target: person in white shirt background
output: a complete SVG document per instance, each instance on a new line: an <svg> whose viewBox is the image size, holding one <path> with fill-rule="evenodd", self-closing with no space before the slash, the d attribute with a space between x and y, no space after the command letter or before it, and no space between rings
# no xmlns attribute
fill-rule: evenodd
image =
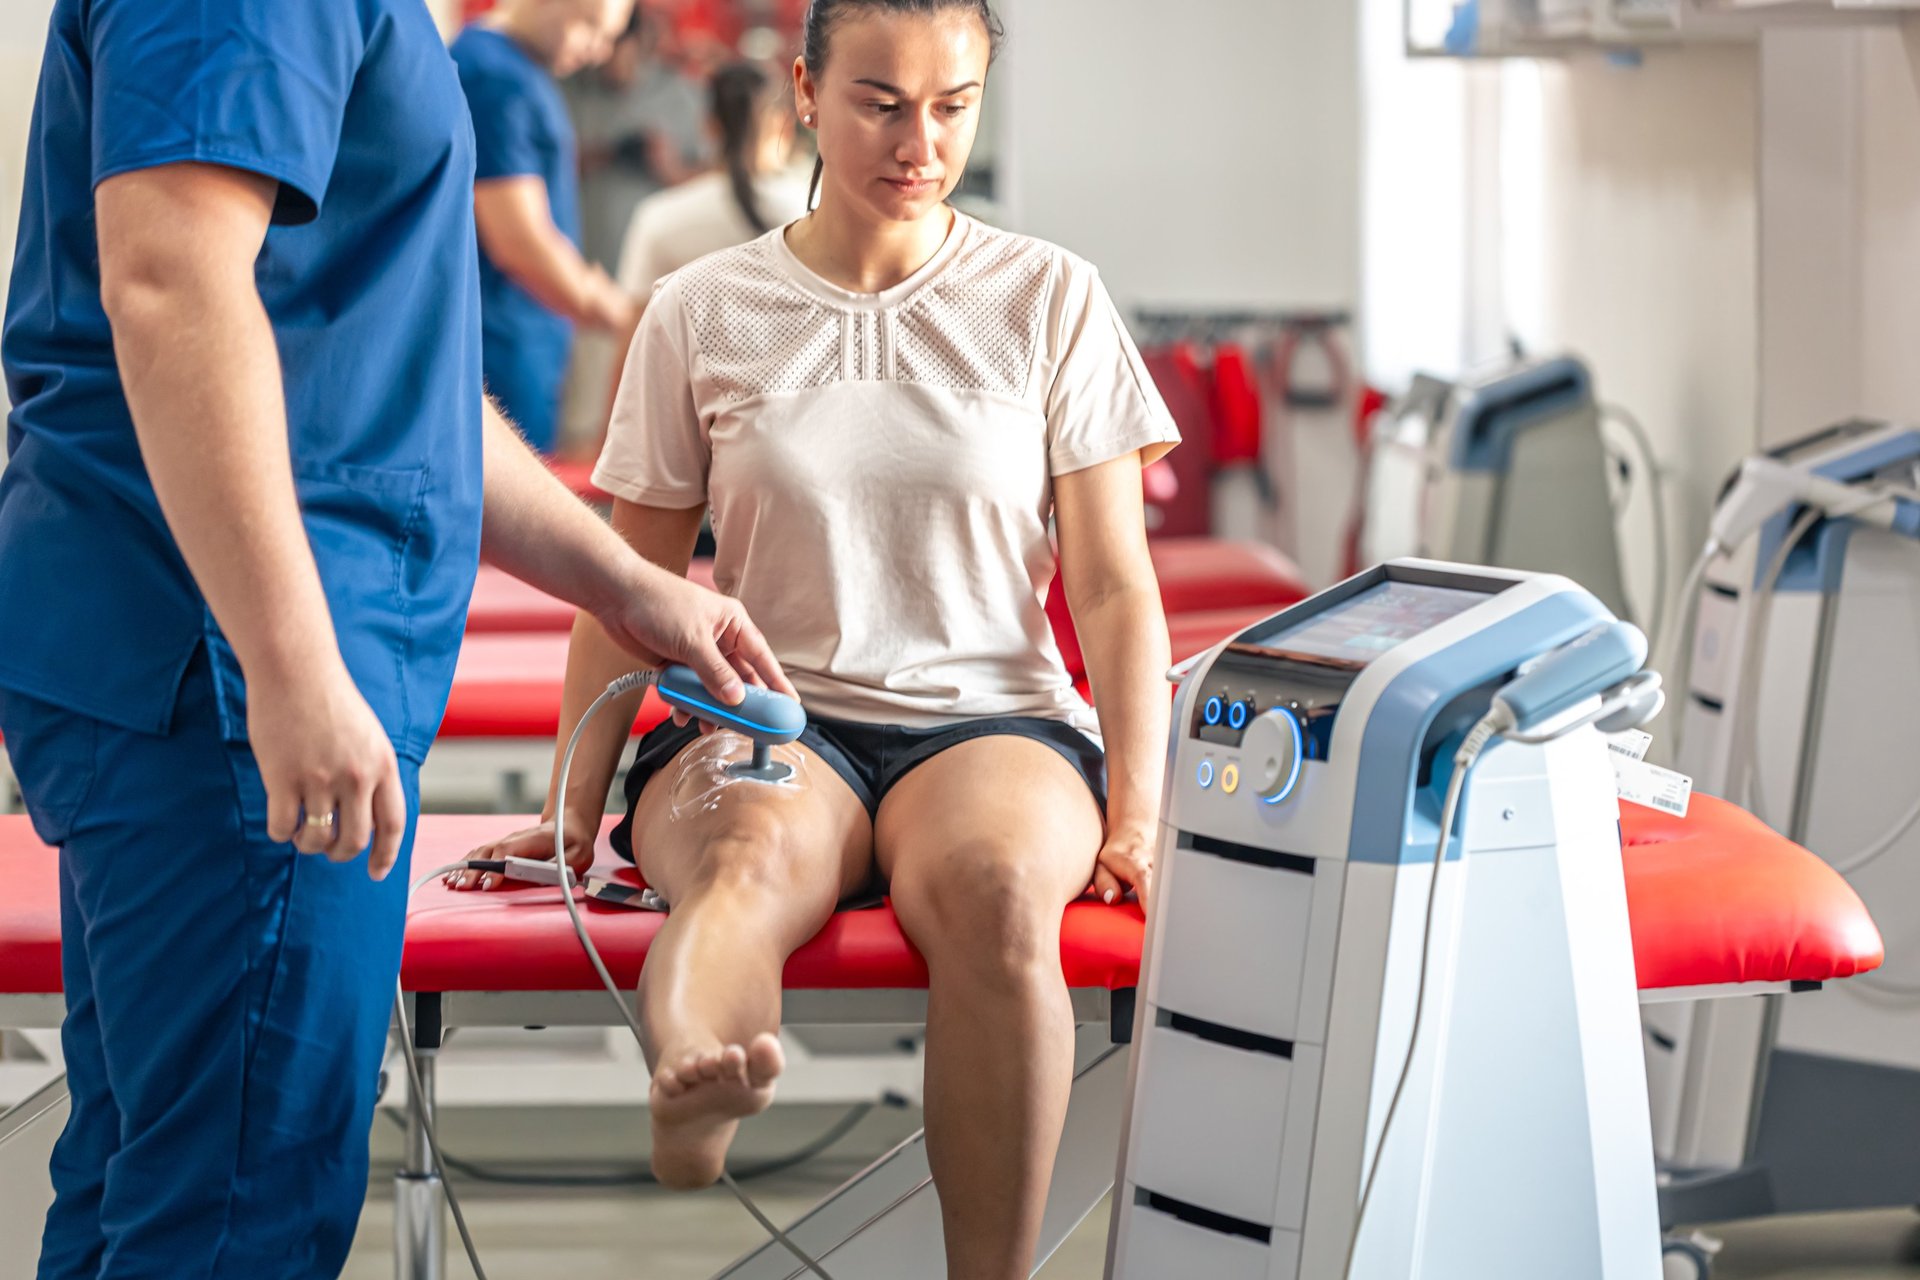
<svg viewBox="0 0 1920 1280"><path fill-rule="evenodd" d="M718 167L639 202L623 237L615 279L630 296L646 299L663 277L713 252L742 243L805 214L808 199L806 178L793 170L794 116L781 86L760 67L748 62L733 62L716 69L709 84L709 129L716 140ZM615 364L611 389L616 390L624 368Z"/></svg>
<svg viewBox="0 0 1920 1280"><path fill-rule="evenodd" d="M807 179L792 169L795 136L792 110L781 85L757 64L735 61L717 69L709 83L709 124L718 154L715 168L682 184L654 194L637 205L622 242L616 277L629 293L645 299L660 279L704 256L751 239L806 213Z"/></svg>
<svg viewBox="0 0 1920 1280"><path fill-rule="evenodd" d="M684 573L705 511L712 509L716 584L749 608L809 711L802 786L738 785L686 806L683 783L714 750L694 726L665 725L643 737L627 779L628 814L611 841L672 906L641 972L639 999L649 1050L654 1169L669 1186L698 1188L717 1179L739 1119L767 1107L783 1063L778 1038L782 965L844 902L882 886L930 970L925 1119L952 1280L1009 1280L1030 1270L1071 1082L1073 1016L1057 950L1062 911L1076 896L1149 895L1169 713L1167 632L1145 538L1140 471L1179 436L1094 268L1059 247L985 226L946 203L964 173L1000 28L985 0L814 0L793 74L795 107L819 139L814 212L665 277L652 294L631 349L594 483L616 497L613 524L644 557ZM629 699L586 727L564 798L551 786L545 823L488 847L481 856L552 856L554 804L565 803L569 863L584 869L636 706ZM590 619L574 627L559 740L567 741L591 700L631 664ZM1068 591L1099 713L1072 688L1042 609L1049 585Z"/></svg>

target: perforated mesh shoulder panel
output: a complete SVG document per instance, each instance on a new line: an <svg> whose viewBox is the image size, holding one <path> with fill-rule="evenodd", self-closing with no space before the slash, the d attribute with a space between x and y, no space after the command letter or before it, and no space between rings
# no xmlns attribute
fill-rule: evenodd
<svg viewBox="0 0 1920 1280"><path fill-rule="evenodd" d="M1057 250L1043 242L976 225L974 238L946 269L902 307L897 318L896 375L901 380L957 390L994 391L1021 397L1027 389L1049 274Z"/></svg>
<svg viewBox="0 0 1920 1280"><path fill-rule="evenodd" d="M738 401L760 395L823 386L841 377L841 323L838 315L794 286L772 261L766 241L758 240L697 260L681 272L681 290L706 373L724 398Z"/></svg>
<svg viewBox="0 0 1920 1280"><path fill-rule="evenodd" d="M846 311L813 295L788 276L765 238L700 259L679 272L680 289L706 374L722 399L736 402L767 394L798 391L838 382L848 367L857 379L885 377L871 348L879 332L869 312L848 325ZM900 380L949 389L1025 395L1032 367L1049 276L1058 251L1047 243L974 224L968 242L935 276L877 322L892 328L893 375ZM850 332L858 349L843 363L843 343Z"/></svg>

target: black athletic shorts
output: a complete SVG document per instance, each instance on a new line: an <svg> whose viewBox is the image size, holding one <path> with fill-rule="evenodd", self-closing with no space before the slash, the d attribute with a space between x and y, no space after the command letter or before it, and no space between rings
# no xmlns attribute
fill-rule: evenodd
<svg viewBox="0 0 1920 1280"><path fill-rule="evenodd" d="M1039 741L1059 752L1079 773L1103 810L1105 806L1105 765L1102 751L1080 731L1062 721L1028 717L989 717L924 730L813 717L798 740L810 749L842 778L874 818L885 795L911 770L949 748L975 738L1003 735L1024 737ZM610 844L621 857L633 862L632 827L637 801L647 781L700 735L697 723L677 727L670 719L643 735L625 782L626 815L609 835Z"/></svg>

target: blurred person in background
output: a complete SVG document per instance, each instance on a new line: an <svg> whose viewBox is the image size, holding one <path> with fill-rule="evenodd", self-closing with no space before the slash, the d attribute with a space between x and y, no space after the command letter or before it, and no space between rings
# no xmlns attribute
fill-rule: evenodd
<svg viewBox="0 0 1920 1280"><path fill-rule="evenodd" d="M716 70L709 85L709 127L718 144L719 166L677 187L654 196L637 207L624 236L616 278L622 289L639 300L649 297L659 280L705 255L747 241L803 216L807 207L807 176L793 167L794 121L785 86L755 64L735 61ZM612 388L617 390L621 369L612 370Z"/></svg>
<svg viewBox="0 0 1920 1280"><path fill-rule="evenodd" d="M581 246L585 257L609 271L615 266L625 231L636 207L645 199L697 175L711 160L711 141L703 126L706 110L701 80L680 65L670 30L643 4L636 9L605 63L568 78L561 89L577 135L580 182Z"/></svg>
<svg viewBox="0 0 1920 1280"><path fill-rule="evenodd" d="M551 453L557 440L562 390L576 324L626 334L634 324L635 302L581 252L576 139L556 80L606 61L630 19L633 0L505 0L459 35L450 47L472 115L476 149L474 201L482 287L483 361L487 386L533 447Z"/></svg>

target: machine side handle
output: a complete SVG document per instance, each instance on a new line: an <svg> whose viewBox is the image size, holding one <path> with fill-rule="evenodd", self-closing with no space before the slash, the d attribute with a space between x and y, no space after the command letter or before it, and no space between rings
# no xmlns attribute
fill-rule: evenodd
<svg viewBox="0 0 1920 1280"><path fill-rule="evenodd" d="M1638 671L1646 660L1648 648L1644 634L1630 623L1617 621L1601 624L1569 643L1542 656L1536 663L1501 689L1493 698L1494 705L1513 720L1509 727L1523 733L1561 714L1585 699L1602 693Z"/></svg>

